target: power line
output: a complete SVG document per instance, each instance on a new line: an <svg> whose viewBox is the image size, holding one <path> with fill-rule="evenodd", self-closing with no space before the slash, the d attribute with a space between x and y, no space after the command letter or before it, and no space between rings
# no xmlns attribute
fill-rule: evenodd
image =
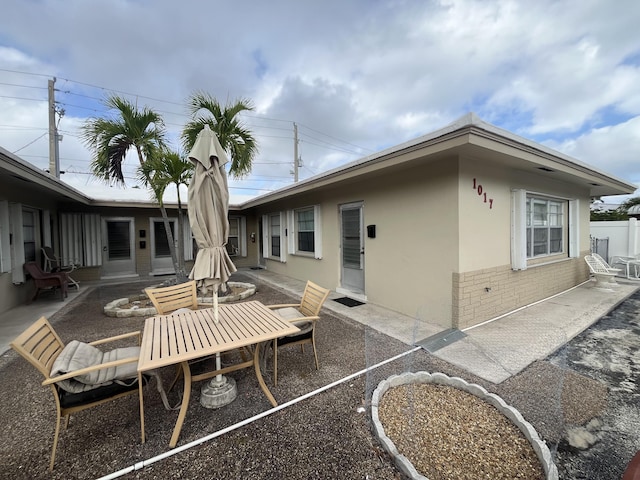
<svg viewBox="0 0 640 480"><path fill-rule="evenodd" d="M21 150L29 146L48 134L48 132L46 132L44 133L32 141L28 143L22 147L12 152L14 154L15 154Z"/></svg>
<svg viewBox="0 0 640 480"><path fill-rule="evenodd" d="M370 151L368 152L373 152L373 150L363 147L332 136L319 131L307 126L303 124L297 124L300 126L314 132L333 139L334 140L350 145L359 149L366 150Z"/></svg>
<svg viewBox="0 0 640 480"><path fill-rule="evenodd" d="M335 137L305 125L300 124L301 127L333 140L333 142L303 132L303 136L317 141L317 143L304 139L300 140L311 145L353 155L360 155L362 150L371 152L372 150ZM125 95L139 99L146 99L151 101L174 105L186 108L187 102L177 102L119 90L111 89L97 85L67 78L59 77L61 81L97 89L103 92ZM250 119L249 127L253 129L266 129L290 131L289 128L259 124L261 121L294 123L288 120L241 112L238 117ZM89 111L98 114L105 110L98 107L94 108L58 100L56 104L71 108ZM103 98L86 94L73 92L70 88L61 88L56 90L64 94L103 102ZM268 135L253 132L254 136L260 138L270 138L290 141L294 139L290 136ZM0 71L44 77L48 75L4 69L0 69ZM158 113L188 118L189 114L158 110ZM257 165L287 165L292 162L253 162ZM0 98L12 98L17 100L36 101L46 101L31 98L0 96ZM44 87L35 87L10 83L4 83L11 86L44 89ZM185 125L174 123L165 123L165 125L179 128ZM356 148L360 151L355 151L339 144L348 145ZM72 133L67 133L67 135L78 137Z"/></svg>
<svg viewBox="0 0 640 480"><path fill-rule="evenodd" d="M4 69L0 68L0 71L4 71L5 72L22 74L27 75L37 76L50 78L51 77L55 75L44 74L40 74L29 72L19 71L7 69Z"/></svg>
<svg viewBox="0 0 640 480"><path fill-rule="evenodd" d="M9 83L0 82L0 85L11 86L15 87L24 88L38 89L47 90L47 87L42 87L26 85L13 84Z"/></svg>
<svg viewBox="0 0 640 480"><path fill-rule="evenodd" d="M0 98L14 99L18 100L33 101L43 102L47 102L47 100L45 99L38 99L21 97L9 96L4 95L0 95Z"/></svg>
<svg viewBox="0 0 640 480"><path fill-rule="evenodd" d="M311 142L307 140L302 139L300 140L303 144L304 143L317 146L323 148L327 148L338 151L355 155L359 155L362 153L342 148L337 145L326 142L325 141L326 145L322 145L317 143ZM317 139L315 140L322 141L321 139Z"/></svg>

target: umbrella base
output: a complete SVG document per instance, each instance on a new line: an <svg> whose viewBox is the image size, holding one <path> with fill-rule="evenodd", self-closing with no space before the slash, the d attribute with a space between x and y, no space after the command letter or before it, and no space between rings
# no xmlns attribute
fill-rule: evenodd
<svg viewBox="0 0 640 480"><path fill-rule="evenodd" d="M218 381L216 376L202 388L201 393L200 402L203 407L211 409L216 409L224 406L234 401L237 396L237 388L235 380L230 377L222 376L222 380Z"/></svg>

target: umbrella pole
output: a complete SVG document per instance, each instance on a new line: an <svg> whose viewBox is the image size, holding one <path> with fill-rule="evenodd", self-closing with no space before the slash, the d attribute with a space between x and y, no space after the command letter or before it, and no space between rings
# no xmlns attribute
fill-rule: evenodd
<svg viewBox="0 0 640 480"><path fill-rule="evenodd" d="M213 296L213 301L214 319L216 323L219 322L218 294L216 289L214 289ZM216 356L216 369L219 370L221 369L221 355L219 352ZM215 379L218 384L222 384L225 383L225 379L224 379L222 374L218 374Z"/></svg>
<svg viewBox="0 0 640 480"><path fill-rule="evenodd" d="M235 380L230 377L228 378L219 374L202 387L200 401L201 405L206 408L219 408L232 402L237 396L237 389ZM213 297L213 305L214 321L217 323L219 319L218 296L216 287L214 288ZM221 353L216 353L216 370L221 370Z"/></svg>

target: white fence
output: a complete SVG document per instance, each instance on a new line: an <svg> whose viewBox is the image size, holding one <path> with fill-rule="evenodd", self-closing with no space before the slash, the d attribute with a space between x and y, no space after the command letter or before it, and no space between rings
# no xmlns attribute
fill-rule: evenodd
<svg viewBox="0 0 640 480"><path fill-rule="evenodd" d="M590 222L590 233L593 238L608 238L608 261L617 256L634 257L640 254L640 225L636 218L631 218L627 221L606 221Z"/></svg>

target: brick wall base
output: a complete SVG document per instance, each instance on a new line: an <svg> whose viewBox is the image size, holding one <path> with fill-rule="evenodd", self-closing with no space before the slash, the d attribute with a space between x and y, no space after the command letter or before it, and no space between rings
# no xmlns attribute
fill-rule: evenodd
<svg viewBox="0 0 640 480"><path fill-rule="evenodd" d="M453 306L452 319L452 327L460 329L475 325L500 315L563 291L589 279L589 269L582 257L590 253L586 251L580 257L528 268L523 271L513 271L510 265L475 271L453 274L452 299Z"/></svg>

